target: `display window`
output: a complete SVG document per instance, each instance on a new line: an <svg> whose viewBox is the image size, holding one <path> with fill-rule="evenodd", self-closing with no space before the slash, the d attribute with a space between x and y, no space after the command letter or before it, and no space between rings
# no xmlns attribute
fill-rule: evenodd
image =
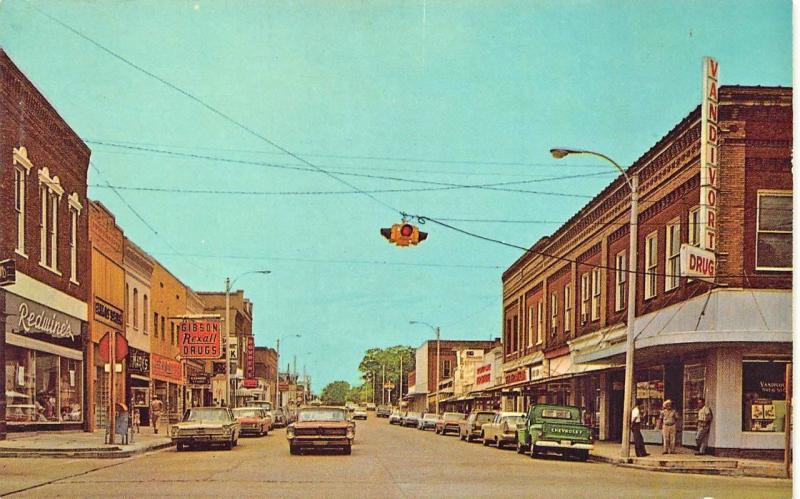
<svg viewBox="0 0 800 499"><path fill-rule="evenodd" d="M636 399L643 404L643 410L641 414L642 424L642 429L657 429L657 425L658 417L663 405L664 397L664 366L655 366L635 372Z"/></svg>
<svg viewBox="0 0 800 499"><path fill-rule="evenodd" d="M683 429L689 431L697 431L697 416L699 409L699 399L705 398L705 366L702 364L684 365L684 380Z"/></svg>
<svg viewBox="0 0 800 499"><path fill-rule="evenodd" d="M785 381L787 360L765 359L745 359L743 363L742 373L743 377L743 431L754 432L784 432L786 409L786 386Z"/></svg>
<svg viewBox="0 0 800 499"><path fill-rule="evenodd" d="M6 411L6 420L10 423L42 423L81 422L83 418L81 405L83 389L81 373L82 362L42 352L6 345L6 383L5 390L7 402Z"/></svg>

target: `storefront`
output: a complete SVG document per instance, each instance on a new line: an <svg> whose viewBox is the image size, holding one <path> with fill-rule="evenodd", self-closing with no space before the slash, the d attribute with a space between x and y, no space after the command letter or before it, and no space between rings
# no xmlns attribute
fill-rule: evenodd
<svg viewBox="0 0 800 499"><path fill-rule="evenodd" d="M151 400L150 395L150 353L130 347L127 360L127 371L129 378L128 384L130 391L129 398L131 410L136 412L139 416L140 425L145 426L150 426L149 409Z"/></svg>
<svg viewBox="0 0 800 499"><path fill-rule="evenodd" d="M163 403L163 413L171 423L179 420L184 410L182 393L184 384L181 362L153 353L151 355L151 375L153 380L152 393L157 396Z"/></svg>
<svg viewBox="0 0 800 499"><path fill-rule="evenodd" d="M5 359L6 387L5 385L7 427L9 431L24 431L70 429L81 429L84 418L84 405L83 358L81 336L83 321L43 305L7 292L5 296L6 332Z"/></svg>
<svg viewBox="0 0 800 499"><path fill-rule="evenodd" d="M786 412L786 386L785 379L788 360L777 358L755 358L745 357L742 363L743 394L742 401L742 431L747 432L770 433L781 433L785 430Z"/></svg>
<svg viewBox="0 0 800 499"><path fill-rule="evenodd" d="M115 338L123 336L124 317L122 309L95 295L93 309L93 319L91 324L93 341L93 359L94 369L92 383L94 395L94 420L95 428L105 428L109 409L111 374L112 364L102 357L100 350L100 343L104 337ZM123 363L114 362L115 401L127 404L126 391L125 369Z"/></svg>
<svg viewBox="0 0 800 499"><path fill-rule="evenodd" d="M186 403L188 407L208 406L212 406L211 393L211 378L210 374L206 373L201 369L193 366L187 365L187 399Z"/></svg>

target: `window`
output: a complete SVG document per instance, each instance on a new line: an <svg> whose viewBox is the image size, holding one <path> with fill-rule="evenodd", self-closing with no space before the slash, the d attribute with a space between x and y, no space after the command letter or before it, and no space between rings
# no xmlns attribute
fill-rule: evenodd
<svg viewBox="0 0 800 499"><path fill-rule="evenodd" d="M131 321L130 318L131 312L129 295L130 291L129 285L126 282L125 287L125 296L124 301L126 321L126 324L130 325Z"/></svg>
<svg viewBox="0 0 800 499"><path fill-rule="evenodd" d="M175 326L174 322L171 321L170 324L171 340L171 344L175 345Z"/></svg>
<svg viewBox="0 0 800 499"><path fill-rule="evenodd" d="M642 429L657 429L658 416L662 408L665 397L665 376L663 364L636 371L634 375L634 387L637 400L641 400L644 409L642 412ZM672 401L677 405L678 401Z"/></svg>
<svg viewBox="0 0 800 499"><path fill-rule="evenodd" d="M133 302L132 309L133 321L133 325L134 329L138 329L139 320L138 315L139 310L138 305L139 301L138 290L135 286L133 292Z"/></svg>
<svg viewBox="0 0 800 499"><path fill-rule="evenodd" d="M693 246L699 246L700 242L700 209L698 205L689 211L688 221L688 243Z"/></svg>
<svg viewBox="0 0 800 499"><path fill-rule="evenodd" d="M543 302L540 300L537 304L537 345L541 345L543 341L544 333L544 317Z"/></svg>
<svg viewBox="0 0 800 499"><path fill-rule="evenodd" d="M449 360L443 360L442 363L442 379L446 379L450 377L451 375L451 361Z"/></svg>
<svg viewBox="0 0 800 499"><path fill-rule="evenodd" d="M788 361L781 359L743 359L742 369L743 405L742 409L743 419L743 431L754 432L784 432L786 417L786 389L785 378Z"/></svg>
<svg viewBox="0 0 800 499"><path fill-rule="evenodd" d="M571 330L572 314L572 305L571 288L571 284L567 284L564 289L564 332L567 333Z"/></svg>
<svg viewBox="0 0 800 499"><path fill-rule="evenodd" d="M154 333L154 337L158 339L159 331L159 314L155 311L153 315L154 319L153 327Z"/></svg>
<svg viewBox="0 0 800 499"><path fill-rule="evenodd" d="M627 289L626 285L627 277L627 257L626 250L616 254L615 261L615 311L620 312L626 305L626 297Z"/></svg>
<svg viewBox="0 0 800 499"><path fill-rule="evenodd" d="M43 182L40 186L41 216L40 221L40 259L39 264L58 274L57 263L58 239L58 201L63 190L54 190L51 186Z"/></svg>
<svg viewBox="0 0 800 499"><path fill-rule="evenodd" d="M666 261L665 292L678 287L680 280L680 224L677 219L666 226Z"/></svg>
<svg viewBox="0 0 800 499"><path fill-rule="evenodd" d="M535 310L533 306L528 307L528 347L533 347L533 339L535 335Z"/></svg>
<svg viewBox="0 0 800 499"><path fill-rule="evenodd" d="M656 279L657 263L657 231L647 235L645 243L645 255L644 298L647 299L653 298L657 293Z"/></svg>
<svg viewBox="0 0 800 499"><path fill-rule="evenodd" d="M580 311L581 321L581 325L583 325L588 321L590 293L589 286L589 273L585 273L581 275L581 307Z"/></svg>
<svg viewBox="0 0 800 499"><path fill-rule="evenodd" d="M514 341L514 351L520 351L522 346L520 342L520 323L519 316L515 315L513 319L513 333L515 338Z"/></svg>
<svg viewBox="0 0 800 499"><path fill-rule="evenodd" d="M142 319L142 326L143 334L148 334L148 325L149 309L148 311L149 304L148 297L145 293L143 296Z"/></svg>
<svg viewBox="0 0 800 499"><path fill-rule="evenodd" d="M597 321L600 317L600 305L601 283L601 269L597 268L594 268L591 273L592 277L592 286L591 309L591 321Z"/></svg>
<svg viewBox="0 0 800 499"><path fill-rule="evenodd" d="M161 332L161 337L162 341L165 341L165 319L163 315L161 318L160 326Z"/></svg>
<svg viewBox="0 0 800 499"><path fill-rule="evenodd" d="M14 177L15 209L17 222L16 247L16 252L26 257L25 238L26 191L26 179L29 174L32 164L28 158L26 148L21 146L20 148L14 148L13 153Z"/></svg>
<svg viewBox="0 0 800 499"><path fill-rule="evenodd" d="M70 211L70 279L73 283L77 283L77 242L78 220L78 211L71 208Z"/></svg>
<svg viewBox="0 0 800 499"><path fill-rule="evenodd" d="M757 231L756 254L756 268L760 270L791 270L792 266L792 194L787 192L758 192L758 201Z"/></svg>
<svg viewBox="0 0 800 499"><path fill-rule="evenodd" d="M550 328L551 336L556 336L558 327L557 329L558 321L557 323L558 313L558 295L555 291L551 294L550 307Z"/></svg>

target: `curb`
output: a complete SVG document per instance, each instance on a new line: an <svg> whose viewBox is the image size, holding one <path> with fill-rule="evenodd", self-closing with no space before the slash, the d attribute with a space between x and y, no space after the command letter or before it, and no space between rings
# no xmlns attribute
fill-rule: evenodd
<svg viewBox="0 0 800 499"><path fill-rule="evenodd" d="M736 468L687 468L652 466L637 464L630 462L625 462L621 457L610 457L598 455L590 455L590 462L606 463L625 468L664 473L697 474L707 475L747 477L769 478L776 479L786 479L782 466L752 466L738 461Z"/></svg>
<svg viewBox="0 0 800 499"><path fill-rule="evenodd" d="M175 444L170 441L135 449L123 450L119 447L102 449L101 448L49 449L24 449L18 448L4 449L0 449L0 459L5 458L68 458L117 459L126 458L141 454L173 447Z"/></svg>

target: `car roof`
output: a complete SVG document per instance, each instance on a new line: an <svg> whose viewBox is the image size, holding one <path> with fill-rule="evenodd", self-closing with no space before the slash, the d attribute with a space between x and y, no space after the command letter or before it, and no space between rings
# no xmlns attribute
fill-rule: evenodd
<svg viewBox="0 0 800 499"><path fill-rule="evenodd" d="M501 412L500 415L502 417L518 416L523 417L525 416L525 413L521 412Z"/></svg>

